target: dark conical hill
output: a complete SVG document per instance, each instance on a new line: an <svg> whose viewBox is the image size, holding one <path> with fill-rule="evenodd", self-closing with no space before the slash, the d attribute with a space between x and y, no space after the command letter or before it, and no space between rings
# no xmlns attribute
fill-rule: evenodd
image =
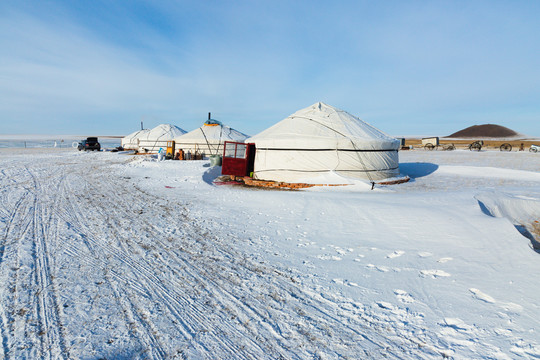
<svg viewBox="0 0 540 360"><path fill-rule="evenodd" d="M487 138L506 138L519 136L520 134L510 129L503 126L492 124L486 124L482 125L474 125L454 133L447 137L454 138L478 138L482 137Z"/></svg>

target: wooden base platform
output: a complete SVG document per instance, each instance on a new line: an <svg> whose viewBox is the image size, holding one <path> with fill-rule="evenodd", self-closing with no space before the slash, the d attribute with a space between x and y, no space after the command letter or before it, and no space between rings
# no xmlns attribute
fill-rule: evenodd
<svg viewBox="0 0 540 360"><path fill-rule="evenodd" d="M237 185L241 184L252 187L256 187L289 190L295 190L316 187L327 186L331 187L338 186L346 186L352 184L319 184L297 183L292 183L271 181L254 179L249 177L240 177L226 175L218 177L213 183L217 185ZM382 185L394 185L408 182L411 179L407 176L404 177L386 181L375 182L375 184Z"/></svg>

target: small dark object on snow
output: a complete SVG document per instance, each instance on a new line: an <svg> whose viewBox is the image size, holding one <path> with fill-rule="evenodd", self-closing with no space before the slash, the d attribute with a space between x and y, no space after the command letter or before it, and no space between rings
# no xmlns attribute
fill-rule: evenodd
<svg viewBox="0 0 540 360"><path fill-rule="evenodd" d="M97 137L88 137L87 139L80 142L79 143L78 147L77 147L79 151L83 150L87 151L91 150L92 151L97 150L95 151L100 151L101 147Z"/></svg>

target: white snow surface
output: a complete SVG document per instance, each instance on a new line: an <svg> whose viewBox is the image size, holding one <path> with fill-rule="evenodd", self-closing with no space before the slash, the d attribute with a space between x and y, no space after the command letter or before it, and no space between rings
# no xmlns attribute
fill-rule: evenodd
<svg viewBox="0 0 540 360"><path fill-rule="evenodd" d="M319 187L301 191L280 191L211 184L220 173L220 167L210 167L208 161L156 161L155 157L102 152L89 154L71 149L0 149L0 325L2 341L0 358L7 359L356 359L443 359L528 359L540 357L540 255L518 228L540 219L540 155L528 153L400 151L400 172L413 178L408 184L375 187L356 181L344 187Z"/></svg>

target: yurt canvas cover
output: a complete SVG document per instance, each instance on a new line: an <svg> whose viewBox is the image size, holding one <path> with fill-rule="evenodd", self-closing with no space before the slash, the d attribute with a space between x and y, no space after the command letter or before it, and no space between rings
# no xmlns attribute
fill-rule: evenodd
<svg viewBox="0 0 540 360"><path fill-rule="evenodd" d="M176 150L182 149L185 152L198 153L206 155L204 156L215 155L221 155L223 152L223 145L225 141L232 141L243 142L247 137L246 135L236 130L222 124L218 121L210 119L199 128L175 138L175 146Z"/></svg>
<svg viewBox="0 0 540 360"><path fill-rule="evenodd" d="M140 130L132 133L126 136L121 139L121 147L127 150L138 150L139 146L139 138L150 131L150 129L143 129L145 130Z"/></svg>
<svg viewBox="0 0 540 360"><path fill-rule="evenodd" d="M148 132L139 137L139 146L138 151L141 153L157 153L160 148L166 149L167 145L167 141L172 140L181 135L186 133L184 130L174 125L166 124L161 124L152 129Z"/></svg>
<svg viewBox="0 0 540 360"><path fill-rule="evenodd" d="M399 176L398 148L400 144L398 140L387 135L356 117L346 112L320 102L300 110L266 130L246 140L247 143L256 143L256 151L254 169L254 178L259 179L289 182L300 182L333 172L346 177L364 179L373 181Z"/></svg>

